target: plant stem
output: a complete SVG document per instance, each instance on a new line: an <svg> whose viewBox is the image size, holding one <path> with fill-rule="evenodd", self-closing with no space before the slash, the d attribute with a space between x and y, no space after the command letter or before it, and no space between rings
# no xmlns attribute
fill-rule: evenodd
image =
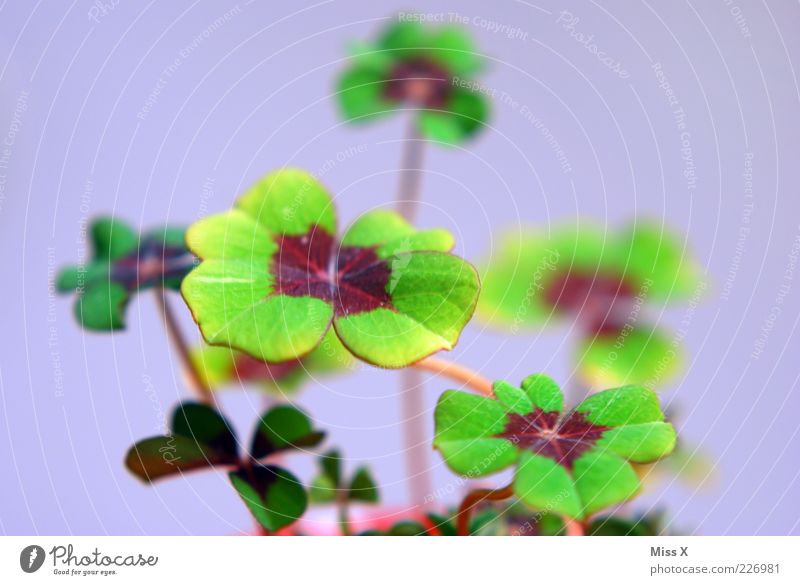
<svg viewBox="0 0 800 585"><path fill-rule="evenodd" d="M424 393L421 377L418 372L408 369L400 373L400 391L402 403L405 465L411 500L414 504L422 503L431 491L428 451L426 447L427 438L424 415L425 410ZM411 117L407 128L399 171L399 181L395 201L395 208L409 223L413 223L417 213L425 144L417 128L415 117Z"/></svg>
<svg viewBox="0 0 800 585"><path fill-rule="evenodd" d="M576 520L569 518L564 518L567 536L585 536L585 528L584 524Z"/></svg>
<svg viewBox="0 0 800 585"><path fill-rule="evenodd" d="M478 373L462 365L441 358L429 357L412 365L411 367L432 372L446 376L463 384L482 394L492 397L494 394L491 381Z"/></svg>
<svg viewBox="0 0 800 585"><path fill-rule="evenodd" d="M425 406L422 377L419 371L409 368L400 372L400 379L402 398L402 414L404 422L404 451L406 458L406 471L412 503L421 503L433 492L429 474L428 455L428 434L425 427Z"/></svg>
<svg viewBox="0 0 800 585"><path fill-rule="evenodd" d="M470 532L470 521L474 507L484 501L498 501L507 499L513 496L513 492L512 485L508 485L497 489L477 489L468 493L460 505L457 515L457 534L460 536L469 536Z"/></svg>
<svg viewBox="0 0 800 585"><path fill-rule="evenodd" d="M191 358L189 347L181 331L170 304L166 296L168 292L164 289L156 288L154 291L157 303L169 338L176 349L184 370L188 376L193 390L201 401L208 404L214 404L214 399L210 389L205 383L196 368Z"/></svg>
<svg viewBox="0 0 800 585"><path fill-rule="evenodd" d="M395 200L395 208L409 223L413 223L416 217L419 199L425 143L418 131L414 118L411 118L407 129L403 147L398 187Z"/></svg>
<svg viewBox="0 0 800 585"><path fill-rule="evenodd" d="M352 534L349 519L349 511L348 490L344 489L339 489L337 492L337 499L336 503L337 507L338 518L341 534L344 536L351 536Z"/></svg>

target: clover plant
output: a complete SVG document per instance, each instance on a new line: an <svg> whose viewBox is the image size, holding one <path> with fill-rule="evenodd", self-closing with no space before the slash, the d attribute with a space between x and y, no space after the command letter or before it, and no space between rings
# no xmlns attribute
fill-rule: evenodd
<svg viewBox="0 0 800 585"><path fill-rule="evenodd" d="M363 466L355 470L352 476L348 480L344 477L341 453L337 449L332 449L321 456L319 460L320 472L311 483L309 494L310 500L316 504L326 504L335 503L339 510L339 521L342 534L347 535L351 533L349 518L349 506L353 503L359 503L376 504L379 500L379 493L378 488L368 469Z"/></svg>
<svg viewBox="0 0 800 585"><path fill-rule="evenodd" d="M565 411L563 394L554 381L543 375L531 375L518 388L502 381L494 384L495 399L458 391L447 391L441 396L435 412L436 431L434 444L452 470L469 477L482 477L514 466L513 494L534 509L552 511L574 520L583 521L607 507L625 502L635 496L641 488L639 479L630 462L647 463L669 455L675 444L675 430L664 418L655 393L639 386L628 386L602 391L591 396L572 409Z"/></svg>
<svg viewBox="0 0 800 585"><path fill-rule="evenodd" d="M472 484L457 507L431 499L360 534L417 535L526 534L534 535L663 534L662 519L611 509L636 497L655 463L673 452L677 438L647 383L677 344L640 314L641 304L690 298L699 287L699 268L686 254L680 238L641 220L613 234L587 227L505 236L498 254L484 267L483 285L471 263L453 254L454 237L444 229L415 227L411 220L418 198L421 149L425 141L458 144L485 128L490 104L473 79L483 63L467 32L454 26L429 27L414 21L389 24L374 43L357 45L338 83L336 98L346 121L366 122L393 111L409 110L415 132L406 145L394 210L378 206L357 216L341 231L332 194L310 172L284 167L266 175L233 202L233 207L183 228L161 228L139 235L117 218L100 218L91 224L92 257L87 264L62 270L55 283L60 291L76 294L75 315L84 329L113 332L125 327L125 311L135 292L156 289L164 323L200 402L184 401L176 407L168 433L139 441L128 450L124 465L147 484L201 470L223 470L263 533L300 533L290 526L303 516L309 503L336 506L340 534L351 535L350 505L378 505L379 483L364 465L348 474L338 449L317 456L319 469L307 488L287 467L286 453L318 447L325 436L305 413L288 402L271 407L259 419L250 443L243 447L222 411L215 389L256 386L289 401L293 392L325 375L350 372L356 359L378 367L435 372L458 381L462 390L445 390L435 408L433 445L451 470ZM591 384L606 387L570 407L557 384L544 374L531 375L517 387L434 355L454 348L477 306L482 319L513 328L546 326L554 317L569 316L580 323L579 366ZM205 342L191 350L165 293L178 288ZM507 486L489 487L482 479L511 468L514 478Z"/></svg>
<svg viewBox="0 0 800 585"><path fill-rule="evenodd" d="M238 199L233 210L198 221L187 232L188 247L203 261L183 280L182 293L208 343L233 347L265 361L278 362L299 358L318 347L331 325L342 343L358 358L383 367L402 368L442 349L452 349L475 307L479 287L477 274L470 264L448 253L454 244L452 235L441 229L417 231L393 211L377 210L363 214L337 241L335 212L329 192L311 175L298 169L284 169L270 174Z"/></svg>
<svg viewBox="0 0 800 585"><path fill-rule="evenodd" d="M268 411L261 417L253 435L248 454L242 454L238 440L227 420L216 410L204 404L188 402L180 405L172 417L171 434L152 437L138 442L131 448L126 457L126 465L133 474L147 482L199 469L222 468L226 470L233 486L256 519L264 529L274 532L296 521L305 511L307 500L305 489L295 476L281 466L269 463L269 459L287 450L314 447L322 441L324 433L314 430L306 415L292 406L278 406Z"/></svg>
<svg viewBox="0 0 800 585"><path fill-rule="evenodd" d="M93 251L92 260L88 264L68 267L62 270L57 278L56 286L61 293L76 293L75 314L82 326L89 330L106 331L123 329L125 325L125 312L131 298L141 290L156 287L177 290L184 276L192 269L195 260L184 244L184 228L170 227L152 230L140 236L122 221L107 216L93 221L89 229Z"/></svg>
<svg viewBox="0 0 800 585"><path fill-rule="evenodd" d="M675 336L649 323L645 306L687 301L703 289L700 269L680 238L656 222L640 220L611 234L593 225L557 228L550 231L531 229L505 234L498 251L484 270L478 313L483 320L516 331L523 328L541 328L566 317L577 321L580 338L577 349L579 371L587 384L599 387L632 383L647 383L651 386L675 376L681 365L682 349Z"/></svg>
<svg viewBox="0 0 800 585"><path fill-rule="evenodd" d="M418 22L394 22L385 29L374 44L360 43L353 47L351 67L345 71L339 81L338 99L342 115L349 121L364 123L402 108L415 110L417 130L424 138L443 143L458 143L472 136L487 122L489 106L486 99L470 78L482 68L482 61L470 38L461 28L453 26L430 27Z"/></svg>

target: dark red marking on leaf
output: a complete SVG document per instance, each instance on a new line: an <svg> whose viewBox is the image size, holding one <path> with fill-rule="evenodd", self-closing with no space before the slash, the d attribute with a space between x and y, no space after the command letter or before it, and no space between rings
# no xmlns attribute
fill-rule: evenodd
<svg viewBox="0 0 800 585"><path fill-rule="evenodd" d="M575 460L595 445L602 435L609 427L594 424L587 420L584 414L574 411L562 419L559 412L545 412L537 408L533 412L524 415L508 413L506 428L495 437L508 439L521 448L528 449L539 455L550 458L571 470Z"/></svg>
<svg viewBox="0 0 800 585"><path fill-rule="evenodd" d="M557 276L545 289L544 296L547 302L559 312L574 314L586 324L590 333L600 335L615 335L621 330L634 307L635 299L635 288L620 276L576 272L570 271Z"/></svg>
<svg viewBox="0 0 800 585"><path fill-rule="evenodd" d="M391 275L391 270L387 262L379 259L373 247L338 246L331 235L321 229L301 236L282 236L277 239L278 249L271 261L271 269L275 277L275 293L291 296L311 296L333 303L335 316L346 316L381 308L391 308L391 298L386 289Z"/></svg>
<svg viewBox="0 0 800 585"><path fill-rule="evenodd" d="M145 238L138 249L112 263L110 271L110 280L121 284L129 291L162 285L165 280L184 277L194 267L195 257L184 248L178 247L164 246L162 242L154 238Z"/></svg>
<svg viewBox="0 0 800 585"><path fill-rule="evenodd" d="M391 72L386 84L385 95L389 100L408 103L423 107L435 109L443 109L447 102L451 87L450 75L446 70L429 60L419 58L398 63Z"/></svg>
<svg viewBox="0 0 800 585"><path fill-rule="evenodd" d="M245 354L241 354L237 356L234 365L235 373L239 380L244 381L251 381L270 380L278 382L289 376L301 367L301 361L298 359L272 364L262 361Z"/></svg>

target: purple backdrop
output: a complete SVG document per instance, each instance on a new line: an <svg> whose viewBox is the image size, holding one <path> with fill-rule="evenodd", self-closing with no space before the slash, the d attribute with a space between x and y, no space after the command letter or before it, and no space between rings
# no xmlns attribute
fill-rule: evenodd
<svg viewBox="0 0 800 585"><path fill-rule="evenodd" d="M349 40L369 38L405 2L172 2L8 0L0 4L0 231L2 250L0 401L0 533L219 534L251 529L249 515L220 472L144 487L124 470L121 459L129 444L160 429L164 414L186 391L149 295L131 305L129 330L115 336L84 334L71 319L72 303L49 288L55 269L86 254L80 227L95 214L114 213L142 227L165 221L182 224L229 207L235 195L265 172L288 163L316 171L335 193L343 222L392 200L405 120L400 115L361 129L342 125L330 94ZM594 219L613 227L633 217L655 217L680 230L708 272L710 287L697 305L650 310L650 318L684 335L691 362L679 380L662 389L664 399L680 411L679 432L715 459L715 479L698 489L667 480L638 500L635 507L668 506L676 528L708 534L799 534L798 461L798 251L800 236L797 199L800 93L795 73L800 7L790 2L719 1L707 3L594 2L509 2L424 2L430 19L466 23L487 55L491 67L481 79L495 97L491 127L465 149L428 149L420 224L446 226L458 233L458 253L476 261L491 254L493 239L505 227ZM371 464L388 503L405 503L397 374L367 369L308 387L299 399L352 460ZM452 356L492 377L518 380L532 371L546 371L563 382L571 373L569 326L507 337L473 321ZM223 399L242 435L248 431L263 400L254 392L231 392ZM455 480L432 452L436 485L447 495ZM449 383L440 379L426 383L428 408ZM292 456L291 463L305 479L312 473L308 456Z"/></svg>

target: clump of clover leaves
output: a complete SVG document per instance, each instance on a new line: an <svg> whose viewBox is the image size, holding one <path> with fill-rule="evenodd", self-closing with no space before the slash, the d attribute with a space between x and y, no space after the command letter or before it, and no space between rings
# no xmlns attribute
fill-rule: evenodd
<svg viewBox="0 0 800 585"><path fill-rule="evenodd" d="M228 471L229 479L253 516L265 530L274 532L292 523L302 516L307 506L306 492L298 479L288 471L277 465L266 463L270 458L287 450L312 447L320 443L325 433L313 429L310 420L302 411L287 405L274 407L262 416L255 431L248 454L240 455L238 440L227 420L215 409L202 403L184 402L177 407L172 419L171 434L152 437L138 442L128 452L125 462L128 469L145 483L199 469L222 468Z"/></svg>
<svg viewBox="0 0 800 585"><path fill-rule="evenodd" d="M105 217L93 221L89 229L93 250L92 260L86 265L68 267L61 271L56 280L57 289L63 293L76 293L75 314L77 319L87 330L106 331L123 329L125 325L125 311L132 296L141 290L156 287L178 290L183 278L193 266L195 259L184 244L185 229L173 227L154 229L140 236L123 222L113 218Z"/></svg>
<svg viewBox="0 0 800 585"><path fill-rule="evenodd" d="M319 346L303 357L278 363L269 363L228 347L204 345L194 350L192 357L195 368L204 384L213 390L235 385L253 384L270 394L282 396L292 395L298 391L306 381L323 376L341 373L351 366L353 361L352 355L344 348L334 333L330 330Z"/></svg>
<svg viewBox="0 0 800 585"><path fill-rule="evenodd" d="M472 136L487 122L489 108L487 100L476 88L469 78L481 69L482 61L465 30L455 26L428 27L418 22L394 22L383 31L374 45L360 44L354 48L352 59L353 64L341 77L338 88L339 105L345 119L355 122L366 122L401 108L414 109L417 113L416 125L421 135L431 140L446 143L458 143Z"/></svg>
<svg viewBox="0 0 800 585"><path fill-rule="evenodd" d="M576 320L583 333L578 349L580 374L589 385L600 387L663 380L677 372L681 362L681 349L672 336L647 323L646 317L641 315L643 303L685 300L700 291L701 281L698 266L688 255L681 239L665 230L660 224L639 221L612 234L591 226L566 227L543 233L532 230L519 234L510 234L501 242L498 253L485 270L478 314L487 321L513 328L545 326L552 319L567 315Z"/></svg>
<svg viewBox="0 0 800 585"><path fill-rule="evenodd" d="M350 502L377 503L379 499L378 488L369 471L366 467L358 467L349 481L344 478L342 470L342 458L339 450L333 449L320 456L319 461L320 472L312 482L310 490L310 498L312 502L320 504L345 501Z"/></svg>
<svg viewBox="0 0 800 585"><path fill-rule="evenodd" d="M675 446L675 433L671 424L665 422L656 395L643 387L629 386L602 391L587 398L571 411L564 412L563 396L557 384L547 376L537 374L524 379L520 389L500 380L494 384L495 399L456 391L447 391L441 396L435 411L435 446L453 471L471 477L479 477L495 473L511 466L516 468L512 486L514 495L533 509L552 512L582 522L602 509L632 499L640 491L640 481L631 464L654 461L669 454Z"/></svg>
<svg viewBox="0 0 800 585"><path fill-rule="evenodd" d="M350 535L349 508L350 503L363 503L374 504L379 501L379 493L378 488L369 471L366 467L358 467L350 479L345 479L342 469L342 458L339 450L333 449L320 456L319 461L320 472L312 482L309 493L310 500L316 504L326 504L335 503L339 509L339 519L342 535Z"/></svg>
<svg viewBox="0 0 800 585"><path fill-rule="evenodd" d="M208 344L230 346L267 362L282 362L304 356L318 346L332 325L343 345L357 357L372 364L393 368L405 367L437 351L452 348L475 309L479 287L477 273L470 264L448 253L455 241L449 232L439 229L417 231L395 212L378 210L363 214L337 242L335 213L330 195L311 174L295 169L284 169L270 174L237 200L233 210L195 222L187 232L188 247L203 261L184 279L181 290Z"/></svg>

